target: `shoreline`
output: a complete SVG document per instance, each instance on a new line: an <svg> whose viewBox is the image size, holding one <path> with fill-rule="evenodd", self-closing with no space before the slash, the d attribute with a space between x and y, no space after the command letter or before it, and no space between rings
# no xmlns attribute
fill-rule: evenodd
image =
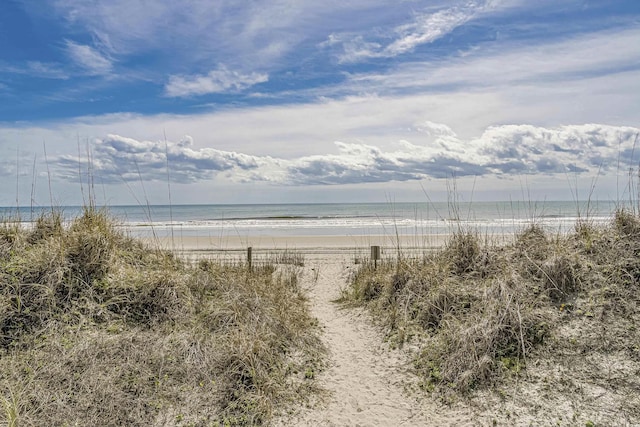
<svg viewBox="0 0 640 427"><path fill-rule="evenodd" d="M353 236L337 235L248 236L227 236L216 238L209 236L185 236L137 237L144 243L150 246L170 251L189 258L222 255L233 255L244 256L251 247L254 254L289 251L300 252L306 254L337 254L347 254L368 257L372 246L380 246L382 258L397 254L398 251L414 255L432 251L444 246L452 234L433 234L431 235L400 235L396 236L382 235ZM480 238L499 245L510 241L513 236L509 234L486 236L480 235Z"/></svg>

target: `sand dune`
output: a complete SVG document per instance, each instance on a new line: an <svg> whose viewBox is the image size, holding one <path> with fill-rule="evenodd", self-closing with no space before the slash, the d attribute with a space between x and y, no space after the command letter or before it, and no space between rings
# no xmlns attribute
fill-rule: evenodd
<svg viewBox="0 0 640 427"><path fill-rule="evenodd" d="M540 425L540 421L561 420L576 412L570 409L556 408L552 400L544 400L525 384L508 390L506 401L487 391L468 399L461 396L446 405L413 389L418 379L411 373L410 351L390 349L384 342L384 331L377 327L369 312L359 308L347 308L335 302L349 282L350 273L358 268L357 262L370 256L370 245L381 245L383 257L396 257L398 244L384 235L357 239L347 236L295 236L269 240L264 238L238 239L221 243L202 237L167 239L159 242L167 248L171 247L183 256L195 258L206 257L245 260L248 246L252 246L254 260L267 259L276 252L291 251L304 256L304 266L300 267L300 284L307 292L312 313L317 318L322 330L322 339L329 351L327 368L316 374L317 384L327 392L307 406L297 408L297 413L274 419L275 426L470 426L511 425ZM419 254L444 243L446 236L430 239L431 245L414 244L413 236L400 236L402 255ZM567 401L571 396L557 395Z"/></svg>

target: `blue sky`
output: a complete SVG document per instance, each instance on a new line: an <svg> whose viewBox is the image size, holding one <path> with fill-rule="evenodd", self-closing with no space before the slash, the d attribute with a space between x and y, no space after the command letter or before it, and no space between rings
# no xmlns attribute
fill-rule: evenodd
<svg viewBox="0 0 640 427"><path fill-rule="evenodd" d="M437 198L446 196L446 182L455 176L463 193L473 191L482 199L516 198L524 193L537 198L569 198L597 183L596 197L615 198L624 193L628 168L639 163L635 151L640 125L640 5L639 1L412 0L402 1L180 0L151 1L138 0L1 0L0 9L0 205L48 204L52 196L58 204L80 203L87 193L79 185L91 175L98 198L111 204L132 203L145 198L156 204L168 201L168 175L175 203L217 203L424 200L423 190Z"/></svg>

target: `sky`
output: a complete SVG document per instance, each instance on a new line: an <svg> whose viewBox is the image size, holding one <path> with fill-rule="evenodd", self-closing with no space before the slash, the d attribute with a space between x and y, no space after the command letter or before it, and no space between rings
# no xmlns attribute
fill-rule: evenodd
<svg viewBox="0 0 640 427"><path fill-rule="evenodd" d="M637 195L636 173L640 160L640 2L636 0L327 0L323 1L285 0L0 0L0 206L86 204L88 197L109 205L128 204L371 202L445 200L454 192L463 200L516 200L627 199Z"/></svg>

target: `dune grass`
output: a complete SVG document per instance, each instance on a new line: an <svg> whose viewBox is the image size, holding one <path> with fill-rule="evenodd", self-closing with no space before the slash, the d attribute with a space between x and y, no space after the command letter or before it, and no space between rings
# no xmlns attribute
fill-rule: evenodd
<svg viewBox="0 0 640 427"><path fill-rule="evenodd" d="M619 210L607 226L595 226L586 221L576 223L574 231L566 234L550 233L534 221L508 244L493 244L473 230L456 229L444 247L417 258L398 256L378 264L377 270L371 262L363 263L352 277L342 299L345 303L367 306L385 330L392 346L405 346L413 354L413 366L420 379L421 388L449 403L484 389L503 392L507 385L530 383L538 391L526 405L544 407L544 398L559 390L565 394L546 408L584 404L583 408L597 407L598 398L589 395L606 396L608 400L601 400L604 424L640 420L640 401L636 392L640 387L640 258L640 218L628 210ZM524 395L521 390L512 396L515 401ZM606 418L606 411L612 411L612 418Z"/></svg>
<svg viewBox="0 0 640 427"><path fill-rule="evenodd" d="M322 368L324 351L316 322L309 314L305 298L299 287L296 267L269 263L250 269L244 263L232 264L203 260L194 264L180 260L171 253L147 247L122 233L106 211L89 206L80 217L65 225L59 211L39 217L30 231L6 220L0 227L0 420L9 426L72 425L187 426L258 425L267 422L276 413L304 401L316 388L307 374Z"/></svg>

